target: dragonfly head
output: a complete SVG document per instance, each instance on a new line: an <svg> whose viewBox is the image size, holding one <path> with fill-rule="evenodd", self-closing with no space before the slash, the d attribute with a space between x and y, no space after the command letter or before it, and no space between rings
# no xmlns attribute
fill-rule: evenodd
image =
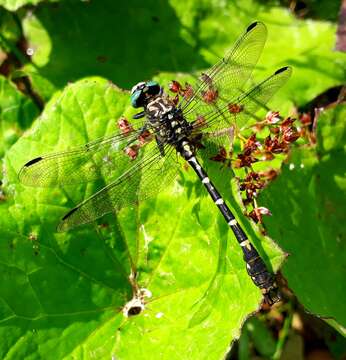
<svg viewBox="0 0 346 360"><path fill-rule="evenodd" d="M137 84L132 88L131 93L131 103L134 108L143 107L154 97L162 93L162 89L161 87L157 82L153 81L150 81L146 82L141 82Z"/></svg>

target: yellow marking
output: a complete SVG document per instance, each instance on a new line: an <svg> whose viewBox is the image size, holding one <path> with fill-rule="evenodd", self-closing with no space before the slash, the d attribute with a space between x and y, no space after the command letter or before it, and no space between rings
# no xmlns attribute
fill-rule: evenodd
<svg viewBox="0 0 346 360"><path fill-rule="evenodd" d="M244 240L244 241L240 243L241 248L242 247L246 247L247 249L247 250L251 251L252 250L252 246L250 242L248 241L250 240Z"/></svg>
<svg viewBox="0 0 346 360"><path fill-rule="evenodd" d="M248 248L250 244L250 248L251 250L251 246L249 240L245 240L239 244L241 245L239 246L246 247Z"/></svg>
<svg viewBox="0 0 346 360"><path fill-rule="evenodd" d="M233 226L237 225L237 220L235 219L233 219L229 221L228 224L229 226Z"/></svg>
<svg viewBox="0 0 346 360"><path fill-rule="evenodd" d="M219 198L221 199L217 199L215 202L216 205L220 205L224 203L223 199Z"/></svg>

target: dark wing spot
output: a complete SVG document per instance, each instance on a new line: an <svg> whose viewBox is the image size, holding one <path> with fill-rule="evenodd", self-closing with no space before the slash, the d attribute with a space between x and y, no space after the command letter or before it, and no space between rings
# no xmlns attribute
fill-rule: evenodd
<svg viewBox="0 0 346 360"><path fill-rule="evenodd" d="M275 75L285 71L288 69L288 66L284 66L286 67L283 67L279 69L274 73Z"/></svg>
<svg viewBox="0 0 346 360"><path fill-rule="evenodd" d="M42 160L44 158L40 157L36 157L38 158L35 158L27 162L24 166L24 167L28 167Z"/></svg>
<svg viewBox="0 0 346 360"><path fill-rule="evenodd" d="M72 209L66 214L64 216L62 219L62 221L66 220L70 215L71 217L71 213L72 214L80 207L76 207Z"/></svg>
<svg viewBox="0 0 346 360"><path fill-rule="evenodd" d="M246 32L248 32L252 30L253 28L257 26L259 22L255 21L257 22L254 22L248 26L248 29L247 27Z"/></svg>

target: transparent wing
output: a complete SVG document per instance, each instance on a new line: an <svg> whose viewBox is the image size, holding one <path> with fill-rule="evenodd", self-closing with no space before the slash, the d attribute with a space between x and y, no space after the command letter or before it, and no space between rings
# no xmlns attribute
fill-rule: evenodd
<svg viewBox="0 0 346 360"><path fill-rule="evenodd" d="M204 74L202 74L201 79L196 90L191 88L190 96L185 96L180 105L185 117L188 121L192 121L196 120L196 114L203 115L222 106L227 100L240 95L243 87L251 75L252 71L258 60L264 46L267 35L267 31L265 25L260 22L254 22L247 28L245 33L240 37L233 47L226 53L225 57L216 64Z"/></svg>
<svg viewBox="0 0 346 360"><path fill-rule="evenodd" d="M292 71L291 67L283 67L278 70L272 75L256 86L247 92L233 99L230 99L229 102L216 110L212 110L208 113L203 115L203 121L195 121L194 126L194 132L198 133L202 131L211 136L215 133L226 130L226 129L235 124L239 128L243 127L250 118L254 116L259 109L264 108L266 104L275 93L284 85L291 75Z"/></svg>
<svg viewBox="0 0 346 360"><path fill-rule="evenodd" d="M19 173L19 179L24 185L46 187L58 185L64 185L81 183L94 180L114 174L132 165L132 163L141 160L139 155L134 161L124 150L138 141L140 131L130 131L132 132L116 134L107 138L102 138L89 143L77 148L67 151L40 156L26 163L21 169Z"/></svg>
<svg viewBox="0 0 346 360"><path fill-rule="evenodd" d="M120 210L122 208L136 203L149 197L156 195L159 191L167 186L174 180L178 173L179 164L177 158L174 148L168 145L164 149L165 155L162 156L156 144L153 142L146 146L145 154L140 162L135 164L114 181L74 208L65 215L58 227L59 232L66 231L79 225L91 222L100 217L108 213Z"/></svg>

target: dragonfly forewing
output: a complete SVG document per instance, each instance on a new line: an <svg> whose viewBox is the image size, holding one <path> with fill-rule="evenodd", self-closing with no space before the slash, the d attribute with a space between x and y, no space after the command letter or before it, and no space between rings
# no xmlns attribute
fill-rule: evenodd
<svg viewBox="0 0 346 360"><path fill-rule="evenodd" d="M165 155L163 156L154 142L153 142L146 147L146 152L141 161L135 164L114 181L74 208L65 215L57 228L59 232L67 231L79 225L89 223L99 218L108 213L118 211L122 208L136 204L143 200L158 194L163 189L173 182L178 173L179 165L176 158L176 154L173 148L169 146L165 146Z"/></svg>
<svg viewBox="0 0 346 360"><path fill-rule="evenodd" d="M23 166L19 173L19 180L25 185L31 186L48 187L59 185L65 185L83 183L118 174L123 171L141 158L140 155L134 159L125 150L135 145L138 137L138 132L129 134L118 134L110 137L97 140L77 148L67 151L40 156L30 161Z"/></svg>
<svg viewBox="0 0 346 360"><path fill-rule="evenodd" d="M260 109L266 109L266 104L279 89L284 85L291 75L292 71L291 67L284 67L279 69L272 75L245 93L235 98L229 100L229 102L221 108L217 110L213 110L203 116L203 121L195 123L196 132L200 131L217 132L225 128L225 122L219 120L225 119L228 126L234 125L238 128L242 128Z"/></svg>
<svg viewBox="0 0 346 360"><path fill-rule="evenodd" d="M219 62L206 72L201 75L200 81L195 88L191 88L190 92L191 96L187 96L181 103L181 107L187 120L192 121L196 120L197 115L202 116L223 106L224 102L239 95L250 77L263 49L267 36L267 30L265 25L260 22L255 22L249 26L245 32Z"/></svg>

